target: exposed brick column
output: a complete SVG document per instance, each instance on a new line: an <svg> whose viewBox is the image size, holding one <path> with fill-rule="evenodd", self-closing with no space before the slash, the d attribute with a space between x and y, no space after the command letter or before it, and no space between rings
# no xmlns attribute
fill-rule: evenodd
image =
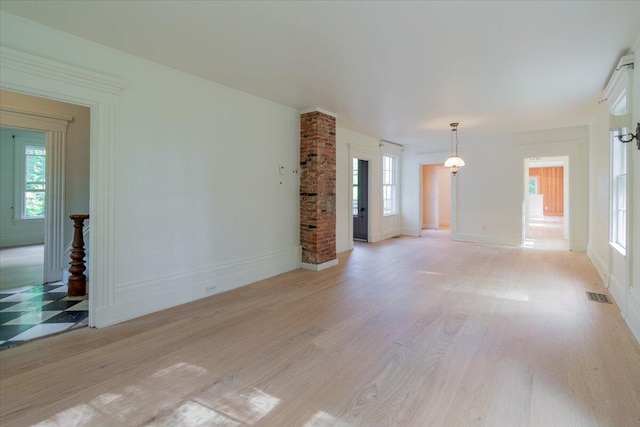
<svg viewBox="0 0 640 427"><path fill-rule="evenodd" d="M337 264L336 247L336 215L335 211L336 193L336 117L318 110L301 114L300 167L300 235L302 250L302 267L314 270L321 270Z"/></svg>

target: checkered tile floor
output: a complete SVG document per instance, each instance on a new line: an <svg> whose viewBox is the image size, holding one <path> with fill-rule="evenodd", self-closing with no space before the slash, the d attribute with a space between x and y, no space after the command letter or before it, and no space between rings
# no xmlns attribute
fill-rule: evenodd
<svg viewBox="0 0 640 427"><path fill-rule="evenodd" d="M61 282L43 285L18 288L7 290L0 290L0 349L9 348L29 340L52 334L58 333L73 327L86 325L88 320L88 300L67 298L67 287Z"/></svg>

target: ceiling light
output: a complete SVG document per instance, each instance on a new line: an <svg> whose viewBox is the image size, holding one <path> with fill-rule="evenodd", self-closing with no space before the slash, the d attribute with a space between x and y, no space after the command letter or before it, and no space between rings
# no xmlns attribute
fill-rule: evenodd
<svg viewBox="0 0 640 427"><path fill-rule="evenodd" d="M444 166L451 168L452 175L456 175L460 167L464 166L466 164L463 160L458 154L458 146L457 127L460 123L455 122L450 124L451 128L451 141L450 152L451 154L444 164ZM455 137L455 155L453 149L453 141Z"/></svg>

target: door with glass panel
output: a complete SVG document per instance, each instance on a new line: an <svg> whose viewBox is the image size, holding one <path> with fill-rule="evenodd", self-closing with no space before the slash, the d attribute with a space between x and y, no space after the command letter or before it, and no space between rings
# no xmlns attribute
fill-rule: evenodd
<svg viewBox="0 0 640 427"><path fill-rule="evenodd" d="M354 158L352 163L353 169L353 188L352 186L353 198L352 212L353 218L353 239L368 241L368 161Z"/></svg>

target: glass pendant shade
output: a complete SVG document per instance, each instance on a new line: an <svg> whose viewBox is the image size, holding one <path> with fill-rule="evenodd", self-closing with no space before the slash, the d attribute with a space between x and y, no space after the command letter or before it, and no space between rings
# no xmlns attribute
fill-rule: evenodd
<svg viewBox="0 0 640 427"><path fill-rule="evenodd" d="M464 166L466 164L463 160L458 154L458 145L457 128L459 123L455 122L450 124L451 128L451 154L444 164L444 166L450 168L453 175L456 175L460 167ZM453 144L455 138L455 155L453 149Z"/></svg>
<svg viewBox="0 0 640 427"><path fill-rule="evenodd" d="M465 165L465 164L462 158L456 155L454 155L449 157L446 161L444 165L446 167L455 167L453 166L460 167Z"/></svg>

